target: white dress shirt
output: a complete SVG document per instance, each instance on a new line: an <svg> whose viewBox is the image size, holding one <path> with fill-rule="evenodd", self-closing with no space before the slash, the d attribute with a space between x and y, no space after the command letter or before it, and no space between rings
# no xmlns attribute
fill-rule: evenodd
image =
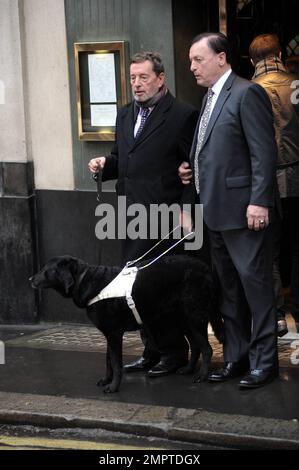
<svg viewBox="0 0 299 470"><path fill-rule="evenodd" d="M231 67L230 69L225 72L211 88L214 94L213 95L211 107L211 110L210 117L215 106L217 100L224 85L224 84L231 73L232 71Z"/></svg>

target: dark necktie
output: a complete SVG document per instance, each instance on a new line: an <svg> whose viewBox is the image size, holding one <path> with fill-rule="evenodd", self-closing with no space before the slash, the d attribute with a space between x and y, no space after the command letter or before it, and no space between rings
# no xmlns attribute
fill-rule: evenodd
<svg viewBox="0 0 299 470"><path fill-rule="evenodd" d="M147 118L150 112L150 108L146 107L142 108L141 107L140 112L141 120L140 125L136 133L135 138L136 139L138 138L141 133L143 129Z"/></svg>
<svg viewBox="0 0 299 470"><path fill-rule="evenodd" d="M194 173L195 185L197 193L201 192L200 191L199 185L200 171L200 161L199 163L200 157L200 150L201 150L205 135L207 129L211 111L212 100L214 92L210 88L208 91L206 104L202 115L198 132L198 136L195 154L194 163Z"/></svg>

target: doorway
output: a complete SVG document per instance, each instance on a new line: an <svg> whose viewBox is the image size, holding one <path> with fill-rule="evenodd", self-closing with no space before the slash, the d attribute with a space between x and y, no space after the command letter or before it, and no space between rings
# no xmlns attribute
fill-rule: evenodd
<svg viewBox="0 0 299 470"><path fill-rule="evenodd" d="M292 50L288 48L289 43L299 34L298 17L299 19L299 4L298 0L278 0L274 2L271 0L226 0L227 18L227 26L228 36L233 47L233 52L234 60L233 67L236 72L243 77L250 79L253 74L253 70L248 53L249 46L254 37L260 34L267 33L277 33L282 46L283 60L291 53L295 52L295 45ZM297 52L299 55L299 46Z"/></svg>
<svg viewBox="0 0 299 470"><path fill-rule="evenodd" d="M296 50L296 40L299 43L299 28L298 24L299 12L299 0L278 0L274 2L270 0L226 0L227 34L233 49L233 70L244 78L251 79L253 70L248 53L249 46L253 38L259 34L272 32L277 34L283 47L283 60L290 52L299 55L299 44ZM219 0L172 0L175 67L176 97L193 105L200 109L202 98L205 93L205 89L197 86L193 75L190 71L190 66L188 54L192 38L205 31L219 31ZM291 42L291 48L287 47Z"/></svg>
<svg viewBox="0 0 299 470"><path fill-rule="evenodd" d="M218 0L173 0L172 3L174 46L176 95L181 100L191 104L200 110L202 99L205 93L206 89L197 85L194 76L190 71L189 50L192 39L197 35L205 31L218 31L219 27L219 21Z"/></svg>

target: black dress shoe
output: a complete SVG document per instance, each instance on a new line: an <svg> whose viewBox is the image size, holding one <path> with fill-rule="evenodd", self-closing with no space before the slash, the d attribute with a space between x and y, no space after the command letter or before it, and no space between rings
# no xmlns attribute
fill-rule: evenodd
<svg viewBox="0 0 299 470"><path fill-rule="evenodd" d="M210 374L208 378L209 381L214 382L221 382L229 380L240 376L244 374L249 368L249 362L245 361L243 362L227 362L223 368L215 371Z"/></svg>
<svg viewBox="0 0 299 470"><path fill-rule="evenodd" d="M242 388L257 388L265 385L271 382L277 377L278 377L278 370L274 369L266 370L258 369L254 369L239 382L239 387Z"/></svg>
<svg viewBox="0 0 299 470"><path fill-rule="evenodd" d="M147 371L148 370L155 365L158 361L150 360L152 359L147 359L142 356L137 360L124 366L124 371L128 373L129 372Z"/></svg>
<svg viewBox="0 0 299 470"><path fill-rule="evenodd" d="M147 373L148 376L152 378L164 376L175 372L180 368L186 365L186 362L182 362L178 363L161 361L160 362L150 369Z"/></svg>
<svg viewBox="0 0 299 470"><path fill-rule="evenodd" d="M279 319L277 323L277 335L280 337L282 337L288 333L288 329L286 320L284 319Z"/></svg>

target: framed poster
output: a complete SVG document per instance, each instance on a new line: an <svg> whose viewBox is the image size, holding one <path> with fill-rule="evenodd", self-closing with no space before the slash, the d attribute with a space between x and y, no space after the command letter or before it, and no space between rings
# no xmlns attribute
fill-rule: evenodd
<svg viewBox="0 0 299 470"><path fill-rule="evenodd" d="M79 43L74 43L75 61L76 86L78 124L78 135L80 140L86 140L113 141L115 138L115 122L118 109L127 103L127 97L125 47L125 41L111 42Z"/></svg>

